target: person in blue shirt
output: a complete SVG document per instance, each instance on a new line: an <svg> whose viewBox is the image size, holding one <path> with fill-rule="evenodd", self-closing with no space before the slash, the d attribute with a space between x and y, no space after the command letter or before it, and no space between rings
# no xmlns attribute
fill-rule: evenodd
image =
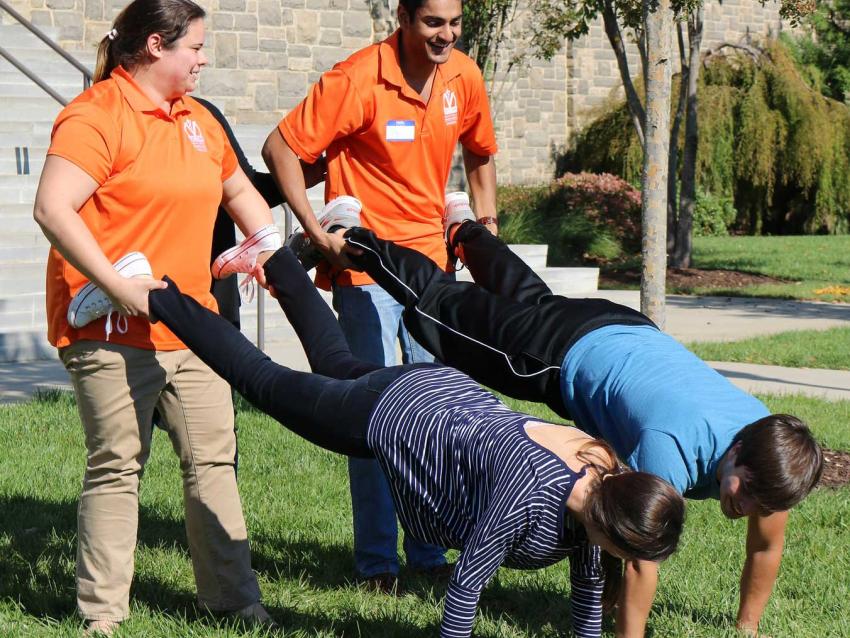
<svg viewBox="0 0 850 638"><path fill-rule="evenodd" d="M349 245L360 252L351 258L405 307L404 320L409 332L441 362L463 371L481 383L513 397L542 402L589 434L605 439L631 467L661 476L689 499L718 498L723 514L730 518L748 517L747 556L742 575L737 627L755 633L779 569L788 510L804 498L818 482L822 468L822 452L806 425L791 415L772 415L762 402L741 391L635 310L603 299L569 299L554 295L542 280L503 243L470 218L448 228L449 250L457 253L477 283L459 282L442 274L426 257L379 239L367 229L353 228L344 233ZM642 635L657 583L656 565L635 562L626 567L628 597L619 607L618 630L627 635Z"/></svg>

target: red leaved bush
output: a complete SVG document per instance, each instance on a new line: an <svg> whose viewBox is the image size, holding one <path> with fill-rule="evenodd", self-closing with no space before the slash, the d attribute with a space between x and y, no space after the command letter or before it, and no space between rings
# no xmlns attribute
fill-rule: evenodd
<svg viewBox="0 0 850 638"><path fill-rule="evenodd" d="M549 265L567 265L589 261L607 261L638 252L640 248L640 231L641 199L639 191L620 178L610 174L568 173L546 185L529 187L513 186L499 188L500 233L507 243L545 243L549 245Z"/></svg>
<svg viewBox="0 0 850 638"><path fill-rule="evenodd" d="M562 202L568 214L582 214L587 220L608 228L620 242L626 250L639 250L641 235L641 192L620 177L607 173L597 174L582 172L580 173L566 173L554 181L551 187L551 195Z"/></svg>

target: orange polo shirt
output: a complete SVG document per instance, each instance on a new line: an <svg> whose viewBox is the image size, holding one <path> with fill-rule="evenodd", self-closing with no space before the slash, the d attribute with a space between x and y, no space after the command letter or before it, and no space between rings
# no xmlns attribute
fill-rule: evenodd
<svg viewBox="0 0 850 638"><path fill-rule="evenodd" d="M483 79L475 62L455 49L445 64L438 64L428 104L405 82L399 62L399 30L384 41L361 50L322 75L305 99L279 123L279 130L290 147L305 161L313 163L325 152L327 161L326 202L340 195L351 195L362 201L361 223L381 237L424 253L445 270L449 265L442 229L445 191L457 142L482 157L496 154L497 146ZM374 283L366 274L346 271L333 274L338 285L358 285ZM317 276L317 285L327 288L331 282L326 264Z"/></svg>
<svg viewBox="0 0 850 638"><path fill-rule="evenodd" d="M217 309L210 291L209 255L215 218L222 196L222 182L232 175L239 164L221 126L203 106L187 96L174 102L170 116L154 105L124 69L118 66L109 79L96 83L63 109L54 125L48 155L57 155L75 164L98 183L97 189L78 212L107 257L113 263L131 250L145 253L157 278L168 274L184 292L209 309ZM105 319L97 320L78 330L70 327L65 318L71 298L88 280L51 247L47 268L46 294L49 342L60 348L82 339L104 340ZM130 317L126 335L113 330L109 341L146 349L169 350L184 349L185 345L161 323L151 325L146 319Z"/></svg>

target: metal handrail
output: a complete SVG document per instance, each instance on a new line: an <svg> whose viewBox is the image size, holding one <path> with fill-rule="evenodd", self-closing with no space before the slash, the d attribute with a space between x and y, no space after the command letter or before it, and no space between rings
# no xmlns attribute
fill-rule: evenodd
<svg viewBox="0 0 850 638"><path fill-rule="evenodd" d="M10 53L0 46L0 56L6 59L22 73L61 104L65 107L69 102L49 86L18 60Z"/></svg>
<svg viewBox="0 0 850 638"><path fill-rule="evenodd" d="M5 0L0 0L0 9L4 10L69 63L83 74L83 91L91 85L93 78L92 72L56 43L47 35L18 12ZM7 51L0 46L0 55L6 59L31 80L64 106L68 102L47 85L30 70Z"/></svg>

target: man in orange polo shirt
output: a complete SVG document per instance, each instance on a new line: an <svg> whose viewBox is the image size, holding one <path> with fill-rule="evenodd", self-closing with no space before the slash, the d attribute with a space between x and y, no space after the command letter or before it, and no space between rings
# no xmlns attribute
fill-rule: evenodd
<svg viewBox="0 0 850 638"><path fill-rule="evenodd" d="M270 133L262 154L308 236L328 260L320 266L316 284L334 290L334 303L341 324L355 356L383 365L395 365L396 342L400 339L404 363L433 360L432 356L411 339L401 321L401 306L364 274L348 270L347 247L342 238L322 232L306 196L299 158L311 164L327 153L326 202L346 194L362 201L361 222L381 237L422 252L446 270L450 265L442 230L445 193L454 151L460 140L470 189L479 219L487 218L489 228L495 233L495 168L493 157L497 149L483 78L474 62L453 48L461 33L462 0L400 0L398 11L400 28L385 41L359 51L324 74L302 102ZM355 565L358 576L384 588L393 586L398 570L396 518L386 481L373 460L350 459L349 464L355 532ZM419 569L438 569L445 564L442 548L405 541L408 566Z"/></svg>

